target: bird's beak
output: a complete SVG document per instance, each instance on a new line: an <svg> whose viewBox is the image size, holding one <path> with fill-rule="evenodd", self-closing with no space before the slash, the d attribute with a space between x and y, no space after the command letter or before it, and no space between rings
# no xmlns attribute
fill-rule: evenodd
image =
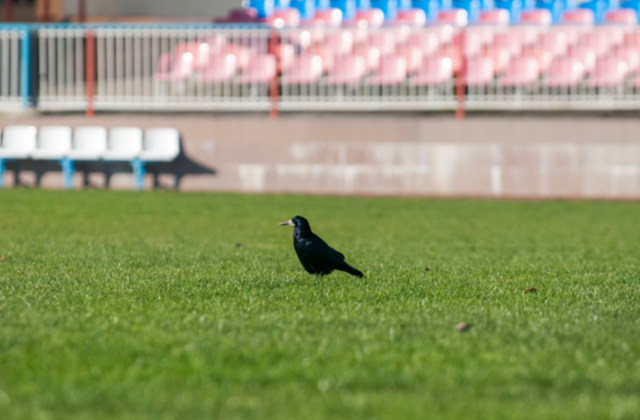
<svg viewBox="0 0 640 420"><path fill-rule="evenodd" d="M289 221L286 221L279 223L279 226L290 226L295 227L295 226L292 220L287 220Z"/></svg>

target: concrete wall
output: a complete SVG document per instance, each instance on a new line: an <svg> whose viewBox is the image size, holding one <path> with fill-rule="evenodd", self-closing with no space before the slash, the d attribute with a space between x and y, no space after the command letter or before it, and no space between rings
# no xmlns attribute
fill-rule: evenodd
<svg viewBox="0 0 640 420"><path fill-rule="evenodd" d="M149 16L202 16L221 17L226 16L228 11L232 8L241 6L241 0L126 0L87 0L87 15L109 15L113 16L122 15ZM64 12L66 16L73 16L77 14L78 0L64 0Z"/></svg>
<svg viewBox="0 0 640 420"><path fill-rule="evenodd" d="M173 166L161 168L164 185L172 184L175 174L181 174L180 190L193 191L287 192L322 194L427 196L462 196L552 198L640 198L640 120L631 118L541 117L471 117L461 122L449 117L359 115L339 116L284 116L274 122L266 116L184 115L101 115L89 121L80 116L37 116L12 120L0 117L0 126L16 123L85 125L98 124L107 126L130 125L145 127L170 125L179 128L183 136L184 157ZM124 165L112 179L112 188L132 188L130 169ZM63 180L56 165L42 177L42 187L60 188ZM35 172L27 165L23 179L26 184L35 182ZM102 185L103 175L93 174L94 183ZM12 177L7 174L6 182L12 184ZM82 184L79 174L75 184ZM146 185L151 186L150 176Z"/></svg>

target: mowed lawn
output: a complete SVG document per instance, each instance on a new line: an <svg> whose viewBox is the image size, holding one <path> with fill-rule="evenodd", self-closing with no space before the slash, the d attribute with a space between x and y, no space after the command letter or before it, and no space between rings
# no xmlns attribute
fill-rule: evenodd
<svg viewBox="0 0 640 420"><path fill-rule="evenodd" d="M465 200L390 199L77 191L0 190L0 420L200 419L640 419L640 202L522 202ZM292 249L292 229L277 224L299 213L309 219L313 229L367 276L361 280L340 272L321 279L304 273ZM472 325L466 333L455 331L460 321ZM532 286L538 293L524 293Z"/></svg>

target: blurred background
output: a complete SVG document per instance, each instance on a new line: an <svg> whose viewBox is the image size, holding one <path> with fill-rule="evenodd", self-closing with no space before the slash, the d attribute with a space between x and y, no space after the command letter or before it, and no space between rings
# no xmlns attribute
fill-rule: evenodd
<svg viewBox="0 0 640 420"><path fill-rule="evenodd" d="M0 36L0 121L3 133L0 151L0 182L3 186L34 185L49 188L176 188L182 190L438 196L637 198L640 194L640 146L636 138L640 128L636 117L640 104L640 32L636 24L640 1L593 0L584 2L561 0L186 0L180 1L4 0Z"/></svg>

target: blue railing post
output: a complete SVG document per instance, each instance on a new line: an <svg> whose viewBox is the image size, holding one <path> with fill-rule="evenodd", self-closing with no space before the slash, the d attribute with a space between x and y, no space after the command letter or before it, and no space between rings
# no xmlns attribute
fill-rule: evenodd
<svg viewBox="0 0 640 420"><path fill-rule="evenodd" d="M139 191L143 189L143 185L145 172L145 168L144 164L141 159L137 158L131 162L133 168L134 182L134 190Z"/></svg>
<svg viewBox="0 0 640 420"><path fill-rule="evenodd" d="M30 93L30 57L31 53L30 42L30 30L27 28L22 31L21 51L20 68L21 81L20 79L20 93L22 100L22 104L23 108L28 108L31 106Z"/></svg>
<svg viewBox="0 0 640 420"><path fill-rule="evenodd" d="M73 176L75 171L74 168L74 162L68 158L64 158L60 161L63 171L64 189L73 189Z"/></svg>
<svg viewBox="0 0 640 420"><path fill-rule="evenodd" d="M4 159L0 158L0 188L3 188L4 186L4 180L5 166Z"/></svg>

